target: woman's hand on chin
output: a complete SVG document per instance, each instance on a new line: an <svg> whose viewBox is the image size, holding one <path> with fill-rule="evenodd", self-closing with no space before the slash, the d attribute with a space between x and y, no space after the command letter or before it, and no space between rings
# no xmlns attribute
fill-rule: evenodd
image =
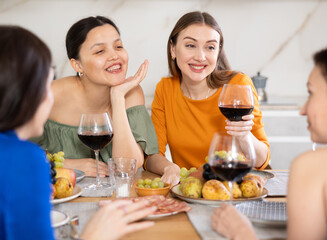
<svg viewBox="0 0 327 240"><path fill-rule="evenodd" d="M131 90L138 86L143 79L145 78L147 71L149 63L148 60L145 60L141 65L135 75L126 79L122 84L115 86L111 87L111 99L113 100L120 96L125 97L126 94Z"/></svg>

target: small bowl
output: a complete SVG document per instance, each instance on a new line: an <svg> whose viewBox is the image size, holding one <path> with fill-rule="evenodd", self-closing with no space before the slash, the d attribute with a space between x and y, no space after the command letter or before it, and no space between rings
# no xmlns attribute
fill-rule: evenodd
<svg viewBox="0 0 327 240"><path fill-rule="evenodd" d="M138 196L142 196L157 195L161 195L165 196L169 193L170 189L170 184L166 183L165 182L165 187L161 188L141 188L137 186L137 182L135 185L135 190Z"/></svg>

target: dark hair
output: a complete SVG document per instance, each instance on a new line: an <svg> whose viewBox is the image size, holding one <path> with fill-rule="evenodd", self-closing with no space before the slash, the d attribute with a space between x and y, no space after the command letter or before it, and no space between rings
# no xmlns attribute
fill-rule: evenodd
<svg viewBox="0 0 327 240"><path fill-rule="evenodd" d="M222 32L220 27L214 18L209 14L205 12L196 11L194 12L190 12L184 15L178 20L169 37L167 45L167 53L169 70L171 75L178 78L182 78L181 71L177 64L175 58L173 61L171 54L171 44L176 45L178 36L180 32L189 26L195 24L201 23L211 27L219 33L220 37L219 47L220 47L217 60L217 64L216 68L207 78L207 83L209 87L214 88L218 88L222 85L228 82L237 72L230 71L230 65L225 54L223 47L224 41Z"/></svg>
<svg viewBox="0 0 327 240"><path fill-rule="evenodd" d="M27 123L33 117L46 93L47 80L51 64L51 54L49 49L44 42L31 32L18 26L6 26L2 25L0 28L0 131L12 130Z"/></svg>
<svg viewBox="0 0 327 240"><path fill-rule="evenodd" d="M79 60L80 57L79 54L81 47L81 46L84 42L86 38L88 33L94 28L100 26L104 26L102 25L108 24L114 27L117 31L120 36L120 33L118 28L114 23L114 22L107 18L102 16L97 16L95 17L90 17L82 19L77 22L71 26L71 27L68 31L66 37L66 48L67 54L69 59L74 59Z"/></svg>
<svg viewBox="0 0 327 240"><path fill-rule="evenodd" d="M326 81L327 81L327 47L326 49L322 49L322 50L314 54L313 58L314 60L315 65L319 67L321 70L322 74Z"/></svg>

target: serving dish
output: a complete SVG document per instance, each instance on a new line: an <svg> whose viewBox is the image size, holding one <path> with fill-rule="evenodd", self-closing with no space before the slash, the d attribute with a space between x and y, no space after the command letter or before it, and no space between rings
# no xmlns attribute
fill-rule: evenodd
<svg viewBox="0 0 327 240"><path fill-rule="evenodd" d="M191 203L195 203L213 206L218 206L222 203L228 203L231 201L227 200L214 200L201 198L197 198L187 197L183 195L180 189L180 184L176 184L178 185L173 186L171 190L172 194L178 198ZM268 190L265 188L264 188L262 193L259 197L247 198L241 198L233 199L232 201L233 205L244 202L249 201L261 200L268 195Z"/></svg>
<svg viewBox="0 0 327 240"><path fill-rule="evenodd" d="M60 203L69 201L78 197L81 195L82 191L81 187L80 187L77 185L75 185L73 192L74 193L70 196L65 198L56 199L52 199L51 202L53 204L58 204Z"/></svg>

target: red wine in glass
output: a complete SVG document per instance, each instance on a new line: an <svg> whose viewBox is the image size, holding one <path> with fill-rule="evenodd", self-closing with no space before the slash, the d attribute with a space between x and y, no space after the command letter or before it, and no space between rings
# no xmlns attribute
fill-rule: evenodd
<svg viewBox="0 0 327 240"><path fill-rule="evenodd" d="M243 116L251 114L253 110L254 106L254 101L252 89L250 85L224 84L220 95L218 105L221 112L225 117L231 121L242 121Z"/></svg>
<svg viewBox="0 0 327 240"><path fill-rule="evenodd" d="M230 192L230 202L232 205L233 187L233 182L237 182L243 178L247 173L251 171L255 163L256 156L252 140L249 134L241 138L221 133L216 132L213 137L211 142L209 151L208 156L209 160L208 162L214 174L221 179L228 181Z"/></svg>
<svg viewBox="0 0 327 240"><path fill-rule="evenodd" d="M220 105L219 108L221 112L225 117L231 121L242 121L242 117L246 115L248 115L252 113L254 107L250 105Z"/></svg>
<svg viewBox="0 0 327 240"><path fill-rule="evenodd" d="M99 174L99 154L100 150L110 143L114 135L110 119L108 113L104 113L100 114L82 114L79 125L77 134L82 143L94 151L95 155L95 160L97 173L96 178L96 183L83 188L83 192L91 195L92 196L110 196L113 191L113 186L106 181L106 180L102 182Z"/></svg>
<svg viewBox="0 0 327 240"><path fill-rule="evenodd" d="M78 136L82 143L86 145L88 147L94 150L99 150L103 148L109 143L110 143L114 135L112 134L114 133L105 133L97 135L96 135L91 132L85 132L82 134L78 134Z"/></svg>
<svg viewBox="0 0 327 240"><path fill-rule="evenodd" d="M212 171L219 177L224 180L228 181L237 182L241 180L252 168L252 166L247 164L248 163L244 163L237 161L231 161L227 162L223 161L221 163L217 162L215 165L211 166Z"/></svg>

